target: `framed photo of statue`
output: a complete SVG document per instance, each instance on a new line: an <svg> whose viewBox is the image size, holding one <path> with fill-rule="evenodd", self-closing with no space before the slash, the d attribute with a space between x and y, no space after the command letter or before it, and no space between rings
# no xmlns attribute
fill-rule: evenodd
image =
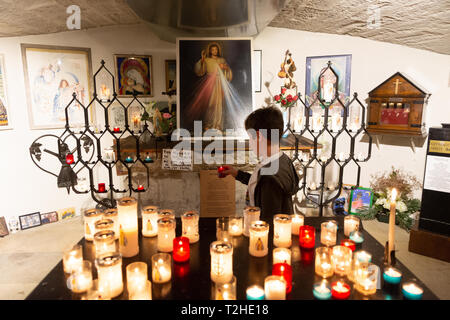
<svg viewBox="0 0 450 320"><path fill-rule="evenodd" d="M66 122L65 109L71 103L68 109L69 125L74 126L84 124L84 107L88 106L91 100L92 82L91 48L83 48L67 47L27 44L21 44L24 73L28 104L30 127L36 129L64 128ZM95 109L91 106L89 116L91 123L95 123ZM73 100L73 93L76 93L76 100Z"/></svg>
<svg viewBox="0 0 450 320"><path fill-rule="evenodd" d="M177 128L184 129L194 133L194 121L201 121L202 136L206 130L217 138L222 138L228 130L227 139L246 138L244 126L244 121L248 114L253 111L252 53L252 38L177 38L177 112L178 116ZM198 140L198 129L193 137Z"/></svg>
<svg viewBox="0 0 450 320"><path fill-rule="evenodd" d="M9 105L7 95L6 77L5 66L5 62L4 55L0 53L0 130L12 129L10 116L9 109Z"/></svg>
<svg viewBox="0 0 450 320"><path fill-rule="evenodd" d="M338 92L340 101L345 104L350 98L351 63L352 57L351 53L344 55L315 56L306 58L306 67L305 92L307 105L311 105L316 98L318 93L318 82L321 74L327 67L328 60L331 62L331 66L338 76ZM335 102L331 107L340 106L339 102ZM314 104L319 104L318 99ZM343 108L341 114L343 117Z"/></svg>
<svg viewBox="0 0 450 320"><path fill-rule="evenodd" d="M153 83L152 60L152 55L119 54L114 54L115 70L116 92L119 97L127 97L131 98L135 94L141 97L153 97Z"/></svg>

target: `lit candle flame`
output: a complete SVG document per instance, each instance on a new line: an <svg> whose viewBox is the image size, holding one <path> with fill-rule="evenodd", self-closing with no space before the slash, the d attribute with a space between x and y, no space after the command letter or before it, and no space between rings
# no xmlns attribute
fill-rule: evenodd
<svg viewBox="0 0 450 320"><path fill-rule="evenodd" d="M391 203L395 203L397 196L397 191L394 187L391 192Z"/></svg>

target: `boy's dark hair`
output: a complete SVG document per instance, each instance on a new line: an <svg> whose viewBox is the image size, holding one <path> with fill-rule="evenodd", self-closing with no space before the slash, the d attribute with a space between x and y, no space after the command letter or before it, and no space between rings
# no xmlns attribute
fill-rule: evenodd
<svg viewBox="0 0 450 320"><path fill-rule="evenodd" d="M284 126L283 116L281 112L278 108L274 107L264 107L254 111L248 115L245 121L245 130L253 129L258 132L261 129L267 129L261 132L269 141L271 138L271 129L278 129L278 137L280 141L283 132Z"/></svg>

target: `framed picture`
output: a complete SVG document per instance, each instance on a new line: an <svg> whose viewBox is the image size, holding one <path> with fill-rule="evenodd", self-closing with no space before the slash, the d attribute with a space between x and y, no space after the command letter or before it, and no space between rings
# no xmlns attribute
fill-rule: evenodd
<svg viewBox="0 0 450 320"><path fill-rule="evenodd" d="M12 129L10 116L9 109L9 104L8 100L7 95L6 76L4 55L0 53L0 130Z"/></svg>
<svg viewBox="0 0 450 320"><path fill-rule="evenodd" d="M176 60L165 60L165 70L166 88L166 92L168 92L174 90L176 91Z"/></svg>
<svg viewBox="0 0 450 320"><path fill-rule="evenodd" d="M32 213L25 215L19 216L19 219L21 230L23 230L42 225L41 220L40 212L34 212L36 213Z"/></svg>
<svg viewBox="0 0 450 320"><path fill-rule="evenodd" d="M44 224L56 222L58 221L58 213L55 211L50 212L41 214L41 218L42 224Z"/></svg>
<svg viewBox="0 0 450 320"><path fill-rule="evenodd" d="M3 237L9 234L9 231L7 226L5 217L0 217L0 237Z"/></svg>
<svg viewBox="0 0 450 320"><path fill-rule="evenodd" d="M350 98L351 63L352 54L346 55L315 56L306 58L306 72L305 89L307 105L310 105L316 97L318 93L318 83L320 74L327 66L328 61L331 61L331 66L338 76L339 77L338 90L340 100L344 103ZM330 107L339 106L341 105L339 103L335 103ZM318 100L316 103L319 104ZM343 116L343 109L342 114Z"/></svg>
<svg viewBox="0 0 450 320"><path fill-rule="evenodd" d="M30 123L32 129L64 128L66 122L65 109L72 100L74 92L78 101L73 101L68 109L70 125L84 124L84 107L88 106L91 100L92 84L91 79L92 75L91 52L90 48L82 48L25 44L21 44ZM93 106L90 110L90 122L95 123L95 111Z"/></svg>
<svg viewBox="0 0 450 320"><path fill-rule="evenodd" d="M307 196L309 198L306 198L306 205L307 207L316 208L318 207L319 199L320 201L320 194L314 193L308 193Z"/></svg>
<svg viewBox="0 0 450 320"><path fill-rule="evenodd" d="M253 50L252 68L253 72L253 84L254 92L261 92L262 74L262 50Z"/></svg>
<svg viewBox="0 0 450 320"><path fill-rule="evenodd" d="M152 60L152 55L119 54L114 54L116 81L116 91L119 97L131 97L135 94L141 97L153 97L153 83Z"/></svg>
<svg viewBox="0 0 450 320"><path fill-rule="evenodd" d="M201 127L203 132L210 129L214 132L223 133L228 129L234 130L227 138L234 139L247 137L244 127L244 120L253 109L252 68L252 38L177 38L177 82L178 86L177 103L177 112L178 116L177 127L192 132L194 131L194 121L201 121ZM218 139L223 135L217 134Z"/></svg>
<svg viewBox="0 0 450 320"><path fill-rule="evenodd" d="M368 188L366 188L358 187L351 190L349 206L349 214L358 214L360 210L372 208L373 193L372 189Z"/></svg>
<svg viewBox="0 0 450 320"><path fill-rule="evenodd" d="M58 220L62 220L69 219L75 217L75 209L76 208L72 207L70 208L69 208L57 210Z"/></svg>

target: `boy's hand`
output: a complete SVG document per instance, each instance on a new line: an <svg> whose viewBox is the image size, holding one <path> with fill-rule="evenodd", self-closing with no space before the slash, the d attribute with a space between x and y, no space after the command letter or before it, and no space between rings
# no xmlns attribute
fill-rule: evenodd
<svg viewBox="0 0 450 320"><path fill-rule="evenodd" d="M231 166L222 166L218 167L218 173L220 178L223 178L229 175L231 175L235 178L236 178L238 171L238 170Z"/></svg>

